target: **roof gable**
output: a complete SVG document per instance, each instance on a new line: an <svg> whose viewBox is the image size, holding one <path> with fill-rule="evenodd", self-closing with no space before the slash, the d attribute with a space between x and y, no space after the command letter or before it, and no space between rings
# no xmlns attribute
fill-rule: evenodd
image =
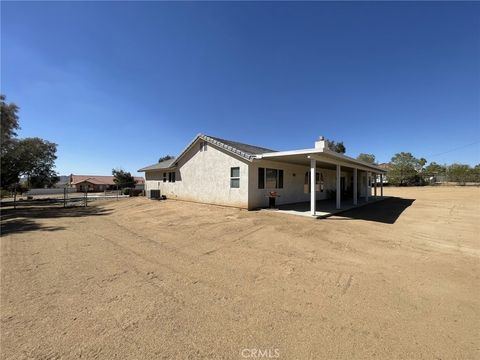
<svg viewBox="0 0 480 360"><path fill-rule="evenodd" d="M192 147L196 143L200 140L205 141L220 148L225 150L230 153L245 159L251 161L256 158L256 155L268 152L275 152L275 150L268 149L251 145L233 141L217 138L202 134L198 134L187 146L175 160L175 163L187 153Z"/></svg>
<svg viewBox="0 0 480 360"><path fill-rule="evenodd" d="M151 165L138 170L139 172L152 170L173 169L181 158L192 148L194 144L201 140L205 141L217 147L225 150L230 153L240 157L249 161L253 161L256 157L256 155L275 152L275 150L265 148L252 145L210 136L202 134L198 134L185 148L180 154L179 156L174 159L167 160L163 162Z"/></svg>

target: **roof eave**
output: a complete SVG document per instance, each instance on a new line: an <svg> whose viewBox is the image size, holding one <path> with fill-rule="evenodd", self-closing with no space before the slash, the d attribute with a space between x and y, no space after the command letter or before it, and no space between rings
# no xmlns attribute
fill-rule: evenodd
<svg viewBox="0 0 480 360"><path fill-rule="evenodd" d="M376 166L350 157L333 151L328 149L314 149L306 149L283 151L275 152L260 154L255 156L255 159L267 159L271 157L282 156L300 155L304 155L308 156L323 153L358 165L369 168L377 172L386 173L386 170L380 168Z"/></svg>
<svg viewBox="0 0 480 360"><path fill-rule="evenodd" d="M162 171L167 170L173 170L177 168L177 166L172 166L174 167L158 168L152 168L148 167L142 168L136 171L139 172L154 171L158 171L158 170Z"/></svg>

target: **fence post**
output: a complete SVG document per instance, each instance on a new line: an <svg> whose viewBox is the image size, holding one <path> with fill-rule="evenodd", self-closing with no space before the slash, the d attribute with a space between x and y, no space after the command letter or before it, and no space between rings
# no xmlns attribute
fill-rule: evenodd
<svg viewBox="0 0 480 360"><path fill-rule="evenodd" d="M67 189L65 186L64 191L64 205L63 203L65 209L66 207L66 199Z"/></svg>
<svg viewBox="0 0 480 360"><path fill-rule="evenodd" d="M87 194L87 190L85 190L84 197L84 206L87 207L87 200L88 202L87 197L88 199Z"/></svg>
<svg viewBox="0 0 480 360"><path fill-rule="evenodd" d="M14 190L14 209L16 209L16 192L17 186L15 183Z"/></svg>

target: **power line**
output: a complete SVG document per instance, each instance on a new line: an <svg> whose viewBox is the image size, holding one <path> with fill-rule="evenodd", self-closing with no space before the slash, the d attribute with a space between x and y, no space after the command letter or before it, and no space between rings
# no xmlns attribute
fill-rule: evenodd
<svg viewBox="0 0 480 360"><path fill-rule="evenodd" d="M427 158L430 158L442 155L459 150L473 145L478 144L480 143L480 141L475 141L475 142L463 145L459 147L443 152L427 156Z"/></svg>

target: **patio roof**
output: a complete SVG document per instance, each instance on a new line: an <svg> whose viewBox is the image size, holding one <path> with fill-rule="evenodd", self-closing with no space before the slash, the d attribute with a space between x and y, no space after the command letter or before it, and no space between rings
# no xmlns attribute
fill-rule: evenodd
<svg viewBox="0 0 480 360"><path fill-rule="evenodd" d="M262 159L289 163L301 165L310 166L310 160L315 159L324 167L333 169L338 164L343 167L356 168L361 170L385 174L386 170L379 167L350 157L343 154L337 153L326 148L313 148L309 149L304 149L287 151L283 151L267 153L257 155L255 159Z"/></svg>

